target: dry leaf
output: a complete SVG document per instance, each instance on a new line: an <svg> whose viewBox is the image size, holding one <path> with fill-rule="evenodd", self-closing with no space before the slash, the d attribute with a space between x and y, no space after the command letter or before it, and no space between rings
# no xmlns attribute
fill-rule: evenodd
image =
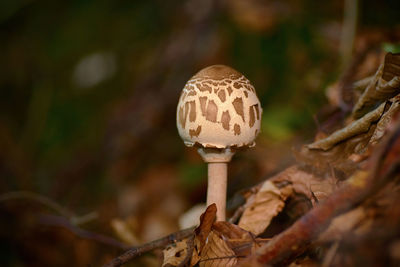
<svg viewBox="0 0 400 267"><path fill-rule="evenodd" d="M214 233L218 234L218 236L226 242L230 248L234 251L235 255L244 257L250 255L255 242L255 240L251 234L251 233L243 229L236 225L223 221L219 221L214 223L213 228Z"/></svg>
<svg viewBox="0 0 400 267"><path fill-rule="evenodd" d="M293 151L297 161L305 164L311 166L320 173L332 173L332 170L339 171L343 174L342 178L346 177L352 174L357 170L358 166L354 161L354 153L365 157L368 153L367 148L371 137L376 127L376 124L372 124L368 132L357 135L337 144L330 149L326 151L319 149L310 149L305 146L302 147L300 151Z"/></svg>
<svg viewBox="0 0 400 267"><path fill-rule="evenodd" d="M190 266L193 266L197 264L201 258L200 256L202 252L211 231L214 222L216 218L217 206L214 204L209 205L206 210L200 217L200 224L195 230L194 246L191 261Z"/></svg>
<svg viewBox="0 0 400 267"><path fill-rule="evenodd" d="M326 151L330 149L338 143L357 135L368 131L372 123L378 120L381 116L384 110L385 102L376 109L370 112L358 120L353 122L347 126L333 133L325 139L320 140L306 146L310 149L320 149Z"/></svg>
<svg viewBox="0 0 400 267"><path fill-rule="evenodd" d="M363 92L372 81L373 81L374 77L375 76L370 76L353 83L353 90L359 91Z"/></svg>
<svg viewBox="0 0 400 267"><path fill-rule="evenodd" d="M217 208L215 204L211 204L211 205L207 207L206 211L200 216L200 226L195 229L196 239L197 240L198 240L200 244L199 251L201 251L202 250L204 246L208 236L211 231L213 223L214 223L216 216Z"/></svg>
<svg viewBox="0 0 400 267"><path fill-rule="evenodd" d="M281 183L286 182L291 184L294 192L304 195L313 202L316 196L318 201L323 199L332 193L336 187L337 179L331 176L326 176L322 178L305 171L301 169L297 166L292 166L279 174L269 179L275 183Z"/></svg>
<svg viewBox="0 0 400 267"><path fill-rule="evenodd" d="M369 84L364 92L359 99L354 107L353 112L353 117L358 118L362 117L369 110L375 106L390 98L396 96L400 91L400 54L396 54L388 53L385 57L384 63L380 66L374 77Z"/></svg>
<svg viewBox="0 0 400 267"><path fill-rule="evenodd" d="M384 113L379 121L375 130L370 140L371 145L372 144L376 144L383 136L386 130L388 124L391 120L394 114L396 114L400 109L400 96L397 96L391 100L392 103L389 109Z"/></svg>
<svg viewBox="0 0 400 267"><path fill-rule="evenodd" d="M259 194L261 187L247 199L247 202L245 208L246 214L243 213L242 217L239 223L239 226L257 235L259 231L264 231L270 222L269 219L274 217L273 208L266 207L269 205L277 204L278 212L281 210L282 203L285 205L284 201L290 196L294 197L293 193L303 195L307 198L314 204L316 204L316 200L321 201L332 193L337 188L338 178L329 175L325 175L321 178L300 168L300 167L295 164L267 180L276 186L275 193L279 192L284 197L280 200L273 193L272 195L275 202L269 203L259 203L265 206L263 211L263 207L260 207L260 211L256 210L250 210L253 205L256 205L257 197L260 198ZM250 225L254 224L253 230L248 230L251 228L246 228L241 225L246 224ZM257 222L255 222L252 213L256 213ZM271 192L264 193L268 196L271 196ZM258 224L258 217L262 221ZM255 230L254 227L259 227L260 229ZM266 220L264 220L264 216L267 216ZM250 218L247 216L251 215Z"/></svg>
<svg viewBox="0 0 400 267"><path fill-rule="evenodd" d="M253 198L249 198L242 216L240 220L238 225L242 228L253 233L253 234L258 235L265 231L268 226L273 218L282 210L285 204L284 202L291 193L291 186L289 185L285 188L290 190L284 194L269 180L263 183L260 189Z"/></svg>
<svg viewBox="0 0 400 267"><path fill-rule="evenodd" d="M311 191L318 201L321 201L328 197L336 188L336 182L334 178L330 176L324 179L310 181L310 189Z"/></svg>
<svg viewBox="0 0 400 267"><path fill-rule="evenodd" d="M199 251L195 248L198 247L198 240L195 239L195 245L197 242L197 244L193 250L192 256L190 264L191 267L196 265L200 260L201 258L199 254Z"/></svg>
<svg viewBox="0 0 400 267"><path fill-rule="evenodd" d="M385 57L385 66L384 66L382 78L386 81L390 81L391 80L397 76L400 76L400 55L399 53L395 54L391 53L388 53Z"/></svg>
<svg viewBox="0 0 400 267"><path fill-rule="evenodd" d="M168 246L163 250L163 258L164 258L162 266L171 266L169 265L175 266L179 265L185 258L187 254L187 239L183 239L185 240L179 241Z"/></svg>
<svg viewBox="0 0 400 267"><path fill-rule="evenodd" d="M205 246L201 253L201 259L199 263L201 267L234 266L237 262L237 258L235 254L232 249L228 246L226 242L219 237L213 230L209 235Z"/></svg>

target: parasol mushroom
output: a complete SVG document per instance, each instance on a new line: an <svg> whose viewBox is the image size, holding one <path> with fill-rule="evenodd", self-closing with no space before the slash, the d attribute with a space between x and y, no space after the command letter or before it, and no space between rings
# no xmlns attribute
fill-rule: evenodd
<svg viewBox="0 0 400 267"><path fill-rule="evenodd" d="M207 206L213 203L217 204L217 220L225 221L227 178L227 164L238 149L255 146L254 140L260 131L262 109L254 88L246 77L230 67L222 65L214 65L203 69L193 76L186 84L182 91L177 108L177 125L178 131L185 144L190 147L196 147L203 160L208 163L208 179Z"/></svg>

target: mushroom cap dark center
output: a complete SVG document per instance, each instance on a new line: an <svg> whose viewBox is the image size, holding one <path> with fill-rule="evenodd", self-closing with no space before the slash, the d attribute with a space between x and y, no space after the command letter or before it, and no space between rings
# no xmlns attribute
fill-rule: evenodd
<svg viewBox="0 0 400 267"><path fill-rule="evenodd" d="M237 71L227 66L223 65L213 65L203 69L197 73L192 77L192 79L199 78L208 78L216 80L221 80L223 79L230 78L234 79L239 78L243 75Z"/></svg>

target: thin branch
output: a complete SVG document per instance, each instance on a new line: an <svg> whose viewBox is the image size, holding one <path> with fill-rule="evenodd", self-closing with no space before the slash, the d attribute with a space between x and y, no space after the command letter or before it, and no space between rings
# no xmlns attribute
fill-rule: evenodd
<svg viewBox="0 0 400 267"><path fill-rule="evenodd" d="M69 218L75 216L72 212L68 210L53 200L45 196L41 195L40 194L28 191L11 191L13 192L8 192L1 195L0 196L0 202L5 202L10 200L21 199L27 199L35 201L51 209L61 215L67 218Z"/></svg>
<svg viewBox="0 0 400 267"><path fill-rule="evenodd" d="M129 249L129 246L111 237L107 236L97 233L86 230L78 227L72 223L66 218L58 216L50 215L43 215L38 218L40 223L45 225L62 227L67 229L76 235L82 238L91 240L107 245L119 248L123 250Z"/></svg>
<svg viewBox="0 0 400 267"><path fill-rule="evenodd" d="M12 200L21 199L25 199L32 200L45 206L49 208L57 213L62 216L68 219L72 224L76 225L80 225L88 222L97 218L98 216L97 212L91 212L87 214L80 216L75 215L74 213L69 210L65 208L55 201L47 197L34 192L28 191L14 191L8 192L0 195L0 203Z"/></svg>
<svg viewBox="0 0 400 267"><path fill-rule="evenodd" d="M47 197L33 192L27 191L13 191L0 195L0 203L12 200L21 199L27 200L32 200L43 205L62 216L48 215L41 215L39 218L39 222L46 225L62 227L67 229L79 237L87 239L96 241L100 243L115 247L122 249L127 249L130 247L128 245L124 244L113 238L97 233L88 231L78 227L80 225L97 218L97 212L91 212L82 216L77 216L72 212L62 206L53 200Z"/></svg>
<svg viewBox="0 0 400 267"><path fill-rule="evenodd" d="M171 234L167 236L162 238L143 245L138 247L134 247L130 249L121 255L115 258L111 261L102 267L115 267L120 266L124 264L138 256L155 249L159 248L164 247L169 244L183 239L191 235L193 235L195 227L191 227Z"/></svg>

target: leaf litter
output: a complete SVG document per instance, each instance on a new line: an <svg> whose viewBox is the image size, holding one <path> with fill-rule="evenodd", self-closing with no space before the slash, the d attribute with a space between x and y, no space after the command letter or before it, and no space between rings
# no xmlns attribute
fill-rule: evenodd
<svg viewBox="0 0 400 267"><path fill-rule="evenodd" d="M191 237L170 244L163 251L164 259L163 266L260 266L264 264L296 266L333 266L354 265L357 261L355 254L341 248L347 244L357 245L360 252L366 249L362 239L374 236L383 242L400 243L396 235L384 235L375 229L387 228L396 233L395 227L400 223L400 214L394 207L400 204L400 180L396 167L400 162L400 102L399 87L400 55L388 53L374 76L363 77L353 86L353 90L363 91L360 97L358 92L354 92L354 96L359 96L352 113L342 128L331 133L320 133L317 140L294 151L297 163L246 191L245 202L238 210L242 210L237 224L215 221L216 205L210 205L200 217L200 224L194 231ZM279 222L290 220L290 206L294 199L307 199L314 208L301 210L301 214L279 231L270 227ZM267 231L273 239L262 238ZM393 259L398 255L393 244ZM391 184L386 185L388 177L393 177ZM393 221L384 219L389 216ZM337 86L331 90L339 90ZM320 251L317 255L315 249Z"/></svg>

